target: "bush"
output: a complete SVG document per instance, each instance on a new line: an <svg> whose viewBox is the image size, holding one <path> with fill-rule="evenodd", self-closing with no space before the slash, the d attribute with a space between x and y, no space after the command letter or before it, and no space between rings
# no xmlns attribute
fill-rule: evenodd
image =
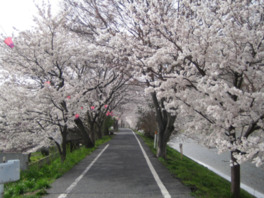
<svg viewBox="0 0 264 198"><path fill-rule="evenodd" d="M155 112L153 109L150 109L146 111L140 110L138 112L139 116L137 126L137 128L143 130L145 135L148 137L154 138L155 131L157 131L157 126Z"/></svg>

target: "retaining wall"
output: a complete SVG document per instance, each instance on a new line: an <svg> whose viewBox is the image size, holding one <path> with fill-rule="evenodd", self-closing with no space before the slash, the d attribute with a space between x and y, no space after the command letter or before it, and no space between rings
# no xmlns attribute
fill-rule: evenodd
<svg viewBox="0 0 264 198"><path fill-rule="evenodd" d="M3 163L3 159L4 157L6 161L10 160L14 160L16 159L20 160L20 169L22 170L26 170L28 167L28 154L16 153L0 153L0 163Z"/></svg>

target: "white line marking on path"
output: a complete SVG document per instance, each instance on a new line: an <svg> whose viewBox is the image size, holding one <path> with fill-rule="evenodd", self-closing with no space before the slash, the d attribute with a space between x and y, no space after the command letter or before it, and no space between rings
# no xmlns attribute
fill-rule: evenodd
<svg viewBox="0 0 264 198"><path fill-rule="evenodd" d="M76 180L75 178L75 181L66 189L65 193L59 195L58 198L66 198L67 196L73 189L84 176L94 164L107 148L108 148L109 144L107 144L104 148L97 156L90 164L82 173Z"/></svg>
<svg viewBox="0 0 264 198"><path fill-rule="evenodd" d="M171 198L171 196L166 188L160 179L152 164L147 155L139 140L134 132L132 131L138 143L145 158L151 172L155 180L159 187L164 198Z"/></svg>

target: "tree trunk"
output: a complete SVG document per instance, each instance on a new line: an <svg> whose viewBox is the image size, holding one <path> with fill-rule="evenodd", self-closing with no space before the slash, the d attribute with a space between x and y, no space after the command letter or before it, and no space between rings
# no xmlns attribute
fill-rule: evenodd
<svg viewBox="0 0 264 198"><path fill-rule="evenodd" d="M162 98L161 101L158 101L157 97L155 92L151 93L151 94L154 106L155 106L156 114L156 118L158 125L158 140L157 157L161 157L165 159L166 159L166 146L171 134L174 130L174 124L176 117L176 115L172 115L168 112L165 110L163 102L164 102Z"/></svg>
<svg viewBox="0 0 264 198"><path fill-rule="evenodd" d="M99 113L96 113L94 116L93 113L91 113L87 112L88 124L89 125L90 139L93 145L94 144L95 146L95 142L97 137L96 124L96 122L99 118L98 119Z"/></svg>
<svg viewBox="0 0 264 198"><path fill-rule="evenodd" d="M61 158L61 161L62 159L61 155L62 157L62 152L60 144L54 140L54 139L50 137L50 139L54 141L57 147L57 149Z"/></svg>
<svg viewBox="0 0 264 198"><path fill-rule="evenodd" d="M231 164L232 162L231 171L231 197L234 198L239 198L240 196L240 166L237 162L233 155L233 152L231 152Z"/></svg>
<svg viewBox="0 0 264 198"><path fill-rule="evenodd" d="M60 144L52 137L48 137L49 139L55 142L56 146L60 156L61 160L61 162L65 162L63 161L67 158L65 157L63 157L63 151ZM63 140L64 138L63 137L63 133L62 136ZM66 157L66 152L65 155ZM63 143L62 144L63 146Z"/></svg>
<svg viewBox="0 0 264 198"><path fill-rule="evenodd" d="M109 131L106 123L106 118L103 123L103 134L105 135L109 135Z"/></svg>
<svg viewBox="0 0 264 198"><path fill-rule="evenodd" d="M157 157L163 157L161 158L166 159L166 149L167 143L164 139L164 135L160 135L163 133L159 133L158 136L158 140L157 155L156 153Z"/></svg>
<svg viewBox="0 0 264 198"><path fill-rule="evenodd" d="M98 139L102 139L103 135L103 133L102 130L103 132L102 127L103 123L101 121L97 126L97 135Z"/></svg>
<svg viewBox="0 0 264 198"><path fill-rule="evenodd" d="M84 126L82 121L80 121L82 120L78 118L74 120L76 125L77 125L78 128L81 132L82 136L84 140L84 144L86 148L93 148L95 146L93 142L91 140L88 134L86 128L85 130L85 126Z"/></svg>
<svg viewBox="0 0 264 198"><path fill-rule="evenodd" d="M97 136L98 134L98 139L102 139L103 136L102 131L99 127L98 131Z"/></svg>
<svg viewBox="0 0 264 198"><path fill-rule="evenodd" d="M118 131L118 120L115 120L114 125L114 130L117 131Z"/></svg>
<svg viewBox="0 0 264 198"><path fill-rule="evenodd" d="M94 146L95 144L95 139L96 141L95 132L96 134L95 129L95 124L96 123L92 122L90 124L91 138L91 142L92 142Z"/></svg>
<svg viewBox="0 0 264 198"><path fill-rule="evenodd" d="M63 126L62 133L61 131L62 135L62 143L61 158L61 162L64 162L66 158L67 150L66 140L67 136L67 126Z"/></svg>

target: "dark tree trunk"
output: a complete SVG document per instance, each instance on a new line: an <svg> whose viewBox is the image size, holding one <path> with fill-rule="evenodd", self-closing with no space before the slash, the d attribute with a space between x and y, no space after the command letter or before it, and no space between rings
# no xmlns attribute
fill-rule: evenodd
<svg viewBox="0 0 264 198"><path fill-rule="evenodd" d="M94 146L95 144L96 139L95 135L96 131L95 133L95 122L92 121L90 124L91 137L91 141L93 144Z"/></svg>
<svg viewBox="0 0 264 198"><path fill-rule="evenodd" d="M61 161L64 162L66 158L67 150L66 142L67 140L66 141L67 135L67 126L65 126L63 127L62 138L62 150L61 157Z"/></svg>
<svg viewBox="0 0 264 198"><path fill-rule="evenodd" d="M99 114L97 113L94 115L88 112L87 115L89 127L90 135L90 139L93 145L95 145L96 137L97 133L96 135L96 121L98 117Z"/></svg>
<svg viewBox="0 0 264 198"><path fill-rule="evenodd" d="M60 155L61 161L63 163L65 161L67 152L66 149L67 149L66 145L67 141L66 143L67 133L67 126L60 126L60 130L62 137L62 141L61 145L51 137L49 137L49 139L54 141L57 147L58 151Z"/></svg>
<svg viewBox="0 0 264 198"><path fill-rule="evenodd" d="M84 126L82 121L81 120L81 119L80 120L79 118L74 120L75 122L75 123L80 131L84 140L84 144L86 148L93 148L95 145L91 140L88 133L87 132L86 128L85 130L85 126Z"/></svg>
<svg viewBox="0 0 264 198"><path fill-rule="evenodd" d="M109 131L106 123L106 118L103 123L103 134L105 135L109 135Z"/></svg>
<svg viewBox="0 0 264 198"><path fill-rule="evenodd" d="M163 133L159 133L158 136L159 136L158 139L157 155L157 157L161 157L165 159L166 159L166 149L167 143L164 139L164 135L160 135Z"/></svg>
<svg viewBox="0 0 264 198"><path fill-rule="evenodd" d="M165 159L166 159L166 150L167 142L168 142L171 135L174 130L174 122L176 118L176 116L171 116L170 113L166 112L163 113L166 113L166 119L163 119L163 123L162 126L165 126L165 129L161 127L160 128L160 124L158 124L159 133L158 134L158 144L157 153L157 157L161 157Z"/></svg>
<svg viewBox="0 0 264 198"><path fill-rule="evenodd" d="M117 131L118 131L118 120L115 120L114 125L114 130Z"/></svg>
<svg viewBox="0 0 264 198"><path fill-rule="evenodd" d="M102 136L102 131L99 127L97 135L98 137L98 139L102 139L103 135Z"/></svg>
<svg viewBox="0 0 264 198"><path fill-rule="evenodd" d="M233 155L233 152L231 152L231 161L232 165L231 170L231 195L232 193L231 197L234 198L239 198L240 196L240 166L237 162Z"/></svg>
<svg viewBox="0 0 264 198"><path fill-rule="evenodd" d="M55 143L60 156L61 156L62 156L62 151L61 148L60 144L54 140L54 139L50 137L49 139L53 140ZM61 157L61 161L62 159L62 157Z"/></svg>
<svg viewBox="0 0 264 198"><path fill-rule="evenodd" d="M156 118L158 126L158 140L157 157L161 157L165 159L166 159L166 146L169 139L171 135L174 130L174 122L176 118L176 115L172 115L164 109L164 107L163 100L159 101L158 100L155 92L151 93L151 94L154 106L155 106L156 114Z"/></svg>
<svg viewBox="0 0 264 198"><path fill-rule="evenodd" d="M97 127L98 131L97 129L97 135L98 139L102 139L103 135L103 132L102 127L103 123L101 122L99 123L98 123Z"/></svg>

